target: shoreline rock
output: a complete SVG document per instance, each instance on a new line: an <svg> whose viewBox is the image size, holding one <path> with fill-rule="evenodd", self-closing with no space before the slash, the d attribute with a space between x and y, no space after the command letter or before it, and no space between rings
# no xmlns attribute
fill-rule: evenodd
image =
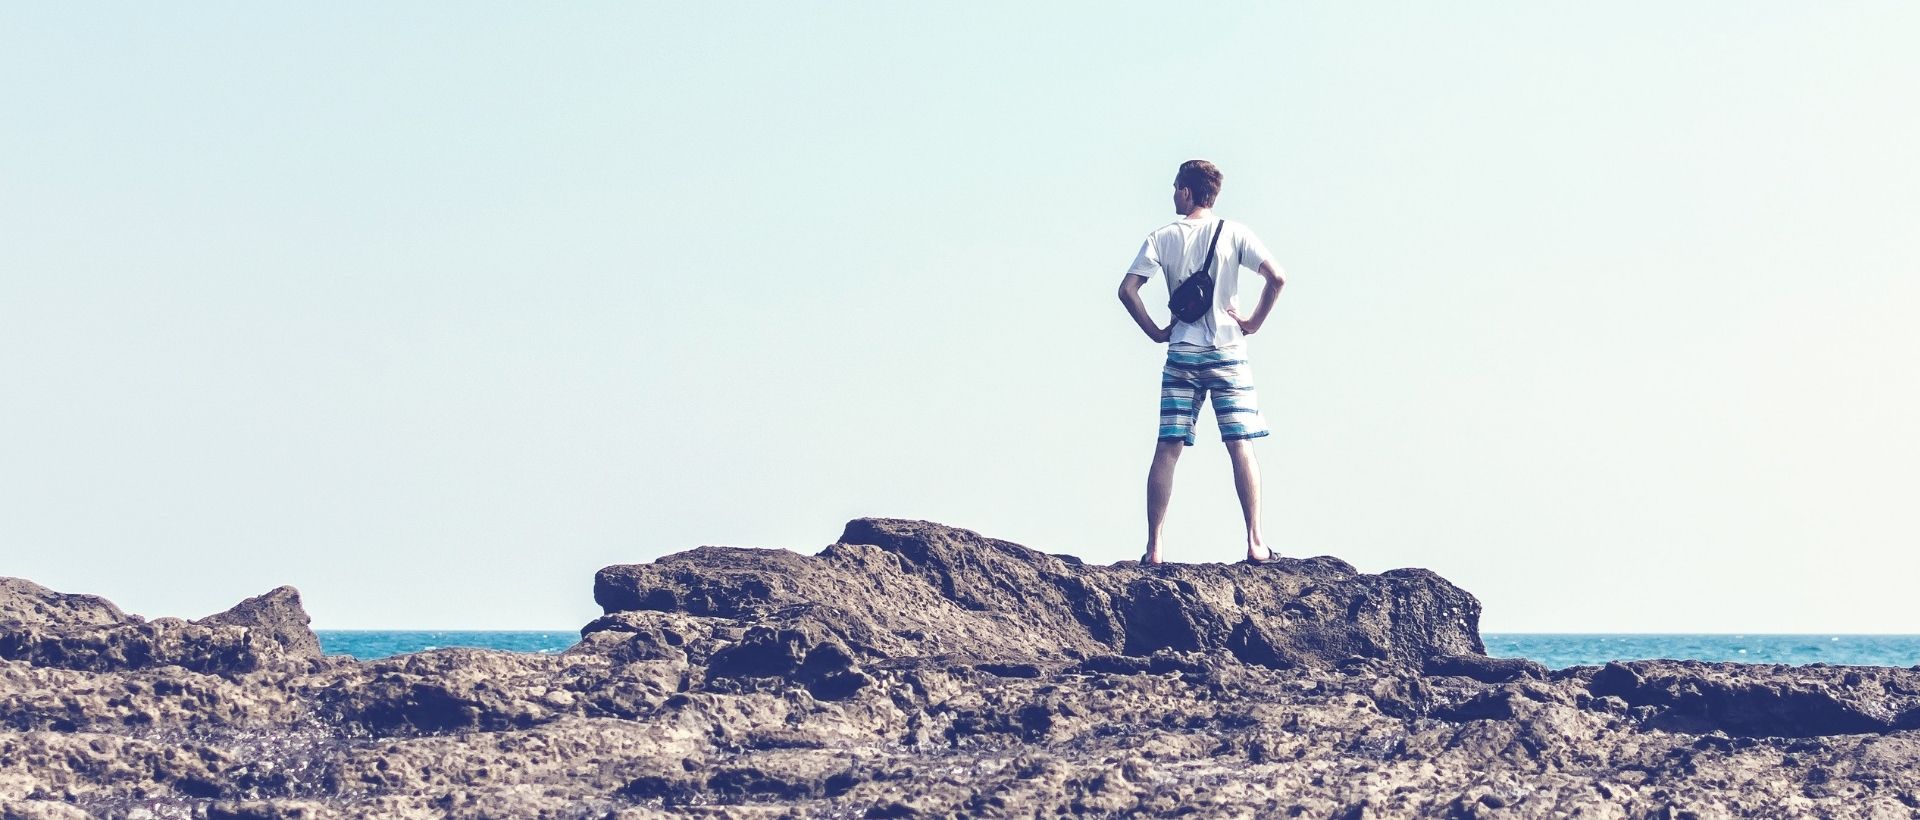
<svg viewBox="0 0 1920 820"><path fill-rule="evenodd" d="M22 579L0 578L0 660L24 662L35 666L107 673L149 668L176 667L201 673L235 675L268 669L321 662L322 654L296 590L287 586L247 600L226 611L194 621L166 617L149 620L122 612L114 604L96 596L58 593Z"/></svg>
<svg viewBox="0 0 1920 820"><path fill-rule="evenodd" d="M1549 670L1528 660L1486 657L1478 633L1479 601L1426 569L1364 574L1330 556L1254 565L1097 566L929 522L860 518L819 554L706 547L597 573L594 593L604 612L559 656L448 648L368 662L321 656L297 591L284 586L197 621L138 618L95 596L65 595L19 579L0 579L0 817L651 817L665 815L796 817L1092 816L1515 817L1906 817L1920 812L1920 670L1649 661Z"/></svg>
<svg viewBox="0 0 1920 820"><path fill-rule="evenodd" d="M1062 662L1105 652L1141 656L1164 650L1206 653L1222 649L1243 662L1282 669L1304 666L1329 667L1353 657L1381 658L1412 669L1441 654L1483 654L1477 599L1428 570L1404 569L1366 576L1336 558L1283 559L1267 565L1171 564L1149 571L1130 561L1099 568L937 523L860 518L850 523L839 541L812 557L781 550L703 547L645 564L609 566L596 575L595 598L609 616L661 612L752 621L792 629L813 628L859 658L879 659L970 653L983 661Z"/></svg>

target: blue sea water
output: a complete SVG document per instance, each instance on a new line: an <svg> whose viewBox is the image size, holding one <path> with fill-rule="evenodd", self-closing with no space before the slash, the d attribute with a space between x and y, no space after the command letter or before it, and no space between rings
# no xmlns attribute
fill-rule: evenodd
<svg viewBox="0 0 1920 820"><path fill-rule="evenodd" d="M1602 664L1608 661L1662 658L1766 664L1802 664L1863 665L1909 667L1920 664L1920 635L1735 634L1487 634L1482 636L1488 655L1531 658L1551 668Z"/></svg>
<svg viewBox="0 0 1920 820"><path fill-rule="evenodd" d="M463 647L552 654L564 651L579 640L578 631L408 631L316 630L323 652L330 655L348 655L361 660L369 660L435 649Z"/></svg>
<svg viewBox="0 0 1920 820"><path fill-rule="evenodd" d="M1489 655L1530 658L1551 668L1603 664L1607 661L1664 658L1753 663L1863 665L1910 667L1920 663L1920 635L1612 634L1503 634L1482 635ZM324 652L367 660L438 648L469 647L555 654L575 644L579 635L572 631L356 631L317 630Z"/></svg>

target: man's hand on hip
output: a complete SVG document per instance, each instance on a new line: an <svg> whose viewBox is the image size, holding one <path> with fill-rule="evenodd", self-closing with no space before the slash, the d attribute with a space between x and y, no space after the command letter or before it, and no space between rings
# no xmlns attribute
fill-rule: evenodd
<svg viewBox="0 0 1920 820"><path fill-rule="evenodd" d="M1138 291L1142 283L1146 281L1145 276L1130 274L1123 276L1118 291L1118 297L1141 330L1157 343L1166 343L1171 337L1172 325L1162 329L1150 316L1139 296Z"/></svg>
<svg viewBox="0 0 1920 820"><path fill-rule="evenodd" d="M1227 315L1237 324L1243 335L1251 335L1257 332L1260 326L1259 323L1241 316L1238 312L1236 308L1230 307L1226 311Z"/></svg>

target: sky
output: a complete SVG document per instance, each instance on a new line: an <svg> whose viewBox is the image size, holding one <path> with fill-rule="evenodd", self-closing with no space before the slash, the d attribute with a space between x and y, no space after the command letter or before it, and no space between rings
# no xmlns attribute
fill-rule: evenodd
<svg viewBox="0 0 1920 820"><path fill-rule="evenodd" d="M0 575L108 597L133 613L200 617L283 583L298 586L317 629L574 629L594 616L593 571L710 544L819 551L856 516L920 517L1104 564L1140 555L1162 351L1134 328L1113 293L1146 232L1171 220L1171 179L1181 160L1209 158L1226 173L1217 211L1255 231L1288 272L1277 310L1248 346L1272 436L1258 442L1268 543L1289 556L1333 554L1368 572L1426 566L1479 597L1486 632L1920 632L1910 587L1920 570L1920 282L1920 5L1752 1L1687 3L805 4L30 4L0 10ZM1228 463L1210 417L1181 461L1165 537L1173 561L1237 561L1244 547Z"/></svg>

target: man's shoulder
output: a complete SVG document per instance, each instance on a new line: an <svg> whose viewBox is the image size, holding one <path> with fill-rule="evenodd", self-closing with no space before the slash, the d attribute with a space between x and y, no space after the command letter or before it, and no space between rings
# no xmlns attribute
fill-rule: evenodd
<svg viewBox="0 0 1920 820"><path fill-rule="evenodd" d="M1256 232L1249 226L1244 223L1232 219L1222 218L1224 240L1231 241L1259 241Z"/></svg>
<svg viewBox="0 0 1920 820"><path fill-rule="evenodd" d="M1210 230L1217 224L1223 224L1226 230L1251 231L1247 225L1231 218L1223 217L1211 217L1203 220L1193 220L1182 218L1173 220L1151 231L1156 234L1181 230L1204 229Z"/></svg>
<svg viewBox="0 0 1920 820"><path fill-rule="evenodd" d="M1187 232L1199 227L1211 228L1217 221L1213 219L1199 220L1190 220L1182 218L1173 220L1151 231L1149 235L1154 237Z"/></svg>

